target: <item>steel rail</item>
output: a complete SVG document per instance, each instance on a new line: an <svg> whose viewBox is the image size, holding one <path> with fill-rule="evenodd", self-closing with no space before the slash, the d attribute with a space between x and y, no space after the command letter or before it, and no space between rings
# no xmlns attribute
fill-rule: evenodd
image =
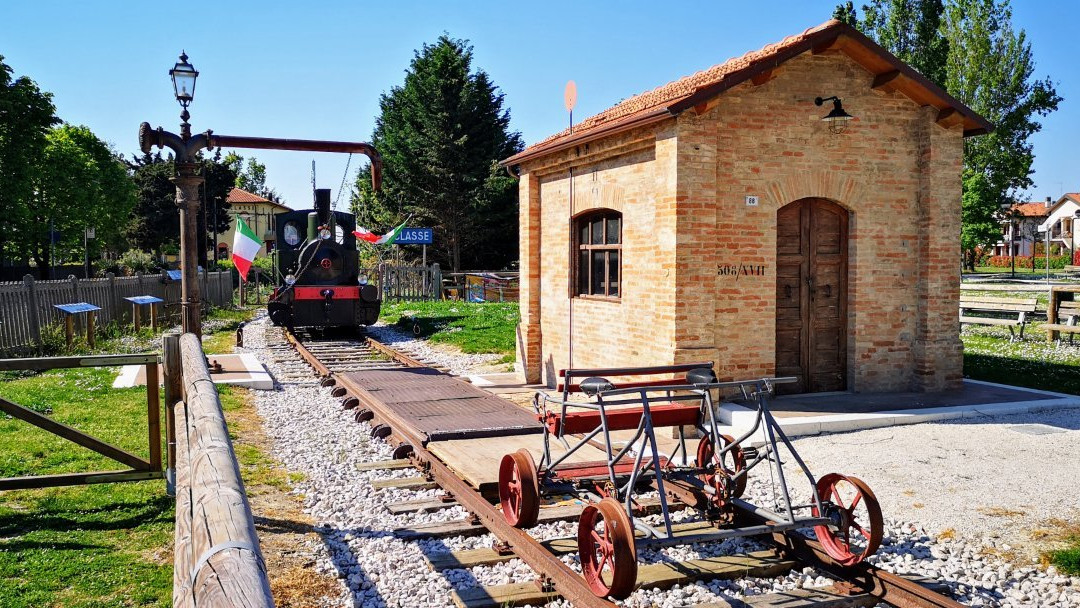
<svg viewBox="0 0 1080 608"><path fill-rule="evenodd" d="M293 345L304 360L313 367L318 375L323 377L332 379L334 375L330 369L325 365L312 353L302 343L292 332L286 329L284 334L288 342Z"/></svg>
<svg viewBox="0 0 1080 608"><path fill-rule="evenodd" d="M508 524L501 513L477 490L460 478L444 463L424 448L422 438L415 435L393 421L380 421L390 424L394 434L399 441L407 441L413 448L412 458L416 461L423 472L457 500L460 505L481 521L484 526L536 572L542 585L549 585L576 607L591 608L613 608L615 604L594 594L582 576L574 571L529 534ZM296 347L302 358L308 361L322 375L326 376L330 371L291 334L286 332L290 342ZM363 402L367 393L350 382L346 374L337 379L355 396Z"/></svg>
<svg viewBox="0 0 1080 608"><path fill-rule="evenodd" d="M380 352L401 362L410 367L430 367L430 365L424 363L389 346L384 344L373 338L367 336L366 340L369 345Z"/></svg>
<svg viewBox="0 0 1080 608"><path fill-rule="evenodd" d="M828 573L834 577L857 586L862 591L888 604L902 608L963 608L962 604L950 598L903 577L883 570L865 562L851 566L842 566L830 557L818 542L805 537L797 531L774 532L770 535L771 541L782 553ZM769 521L758 514L739 508L736 516L741 520L760 524Z"/></svg>

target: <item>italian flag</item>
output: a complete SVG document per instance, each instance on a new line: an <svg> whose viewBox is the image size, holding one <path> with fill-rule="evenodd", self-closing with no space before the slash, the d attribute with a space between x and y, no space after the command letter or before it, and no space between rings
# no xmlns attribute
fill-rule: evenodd
<svg viewBox="0 0 1080 608"><path fill-rule="evenodd" d="M253 261L263 245L263 243L239 215L236 219L237 223L234 237L232 259L242 280L247 280L247 276Z"/></svg>
<svg viewBox="0 0 1080 608"><path fill-rule="evenodd" d="M393 244L398 236L409 220L408 218L390 232L381 236L376 235L365 228L360 227L357 231L353 231L353 235L358 238L376 245L385 244Z"/></svg>

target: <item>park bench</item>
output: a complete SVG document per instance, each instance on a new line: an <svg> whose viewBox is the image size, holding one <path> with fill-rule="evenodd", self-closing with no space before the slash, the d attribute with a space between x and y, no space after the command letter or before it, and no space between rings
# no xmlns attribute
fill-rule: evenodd
<svg viewBox="0 0 1080 608"><path fill-rule="evenodd" d="M1056 315L1048 317L1051 318L1056 318L1058 322L1044 324L1043 327L1047 332L1048 340L1053 340L1055 332L1068 333L1070 346L1073 342L1073 339L1076 333L1080 333L1080 301L1060 301L1057 306Z"/></svg>
<svg viewBox="0 0 1080 608"><path fill-rule="evenodd" d="M1080 275L1080 265L1065 265L1063 268L1063 272L1067 275Z"/></svg>
<svg viewBox="0 0 1080 608"><path fill-rule="evenodd" d="M1028 316L1036 311L1037 298L1014 298L969 296L961 295L960 302L960 323L977 324L992 326L1007 326L1013 339L1017 338L1013 327L1019 327L1019 339L1023 339L1024 330L1028 320Z"/></svg>

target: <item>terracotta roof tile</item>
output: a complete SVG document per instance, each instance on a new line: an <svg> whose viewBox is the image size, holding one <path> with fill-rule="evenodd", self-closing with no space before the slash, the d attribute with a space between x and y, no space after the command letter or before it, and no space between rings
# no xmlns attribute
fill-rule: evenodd
<svg viewBox="0 0 1080 608"><path fill-rule="evenodd" d="M1048 215L1048 208L1044 202L1029 202L1025 203L1017 203L1011 208L1026 217L1039 217Z"/></svg>
<svg viewBox="0 0 1080 608"><path fill-rule="evenodd" d="M597 137L613 128L621 128L625 125L638 124L639 120L675 114L683 109L679 105L695 97L724 90L749 78L753 68L766 66L770 62L778 64L789 58L785 53L801 53L800 48L816 44L818 39L825 40L835 31L837 35L847 36L887 60L903 72L918 80L921 86L929 87L933 95L937 96L979 125L981 129L973 129L972 134L988 131L993 127L981 117L918 74L864 36L838 20L832 19L817 26L709 68L631 97L600 113L580 121L572 130L565 129L534 144L502 162L509 164L554 150L568 142L588 140L592 131Z"/></svg>
<svg viewBox="0 0 1080 608"><path fill-rule="evenodd" d="M709 68L631 97L604 111L581 121L574 126L573 133L578 135L605 124L682 100L689 97L701 88L718 83L727 75L751 66L801 42L815 33L839 25L839 20L829 20L823 24L810 28L799 34L787 37L781 40ZM571 134L568 128L528 147L526 151L546 144Z"/></svg>
<svg viewBox="0 0 1080 608"><path fill-rule="evenodd" d="M234 188L230 190L227 196L227 203L265 203L272 202L265 198L239 188Z"/></svg>

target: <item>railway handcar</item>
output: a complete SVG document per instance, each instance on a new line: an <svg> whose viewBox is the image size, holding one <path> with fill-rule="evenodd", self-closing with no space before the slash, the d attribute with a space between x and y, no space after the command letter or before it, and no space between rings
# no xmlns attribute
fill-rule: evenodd
<svg viewBox="0 0 1080 608"><path fill-rule="evenodd" d="M318 189L316 193L314 209L292 211L276 214L277 250L273 253L278 282L268 304L270 320L275 326L332 328L359 327L375 324L381 308L381 295L377 287L359 276L358 255L356 248L355 219L352 214L331 209L329 189Z"/></svg>

